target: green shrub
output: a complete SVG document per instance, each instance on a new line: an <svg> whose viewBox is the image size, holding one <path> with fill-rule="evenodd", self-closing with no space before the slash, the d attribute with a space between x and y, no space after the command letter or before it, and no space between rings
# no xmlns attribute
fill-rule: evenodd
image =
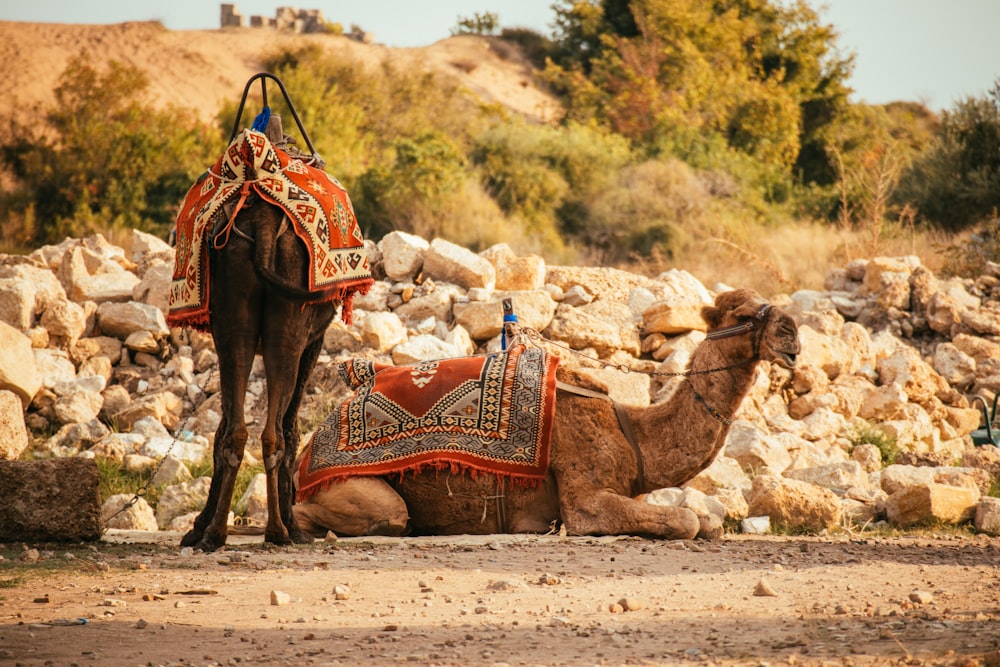
<svg viewBox="0 0 1000 667"><path fill-rule="evenodd" d="M883 465L890 465L894 463L899 451L896 441L872 425L866 424L861 424L854 427L849 435L852 448L862 444L871 444L876 446L880 453Z"/></svg>
<svg viewBox="0 0 1000 667"><path fill-rule="evenodd" d="M177 205L195 178L222 151L221 137L200 123L190 111L178 109L157 110L142 99L149 80L141 70L114 62L101 72L80 56L71 60L61 76L55 92L56 104L44 112L41 126L14 126L11 139L0 147L0 157L19 182L19 188L5 197L8 209L17 213L24 227L16 233L29 243L55 242L68 235L80 237L100 230L138 228L165 236L176 215Z"/></svg>

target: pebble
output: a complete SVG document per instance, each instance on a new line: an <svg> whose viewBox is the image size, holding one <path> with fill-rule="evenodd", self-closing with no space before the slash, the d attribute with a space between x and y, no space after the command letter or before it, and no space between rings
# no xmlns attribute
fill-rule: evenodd
<svg viewBox="0 0 1000 667"><path fill-rule="evenodd" d="M18 561L25 563L34 563L38 561L40 557L40 552L36 549L32 548L23 550L18 556Z"/></svg>
<svg viewBox="0 0 1000 667"><path fill-rule="evenodd" d="M291 596L287 593L281 591L273 590L270 593L270 604L273 606L281 606L289 604L291 600Z"/></svg>
<svg viewBox="0 0 1000 667"><path fill-rule="evenodd" d="M350 598L351 594L350 588L347 585L339 584L334 586L333 591L334 596L336 600L346 600Z"/></svg>
<svg viewBox="0 0 1000 667"><path fill-rule="evenodd" d="M753 594L755 596L762 596L773 597L778 595L765 579L760 579L755 588Z"/></svg>
<svg viewBox="0 0 1000 667"><path fill-rule="evenodd" d="M617 604L625 611L636 611L641 609L644 607L644 603L640 600L633 598L621 598Z"/></svg>
<svg viewBox="0 0 1000 667"><path fill-rule="evenodd" d="M920 590L914 590L909 595L909 601L922 605L931 603L935 600L933 594L929 592Z"/></svg>

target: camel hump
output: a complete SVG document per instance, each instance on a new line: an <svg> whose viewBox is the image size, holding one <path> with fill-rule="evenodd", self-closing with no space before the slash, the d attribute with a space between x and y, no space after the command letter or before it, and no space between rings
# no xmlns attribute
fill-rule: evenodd
<svg viewBox="0 0 1000 667"><path fill-rule="evenodd" d="M568 368L561 366L557 370L557 380L561 382L582 388L607 394L611 388L606 384L591 376L585 374L576 369Z"/></svg>

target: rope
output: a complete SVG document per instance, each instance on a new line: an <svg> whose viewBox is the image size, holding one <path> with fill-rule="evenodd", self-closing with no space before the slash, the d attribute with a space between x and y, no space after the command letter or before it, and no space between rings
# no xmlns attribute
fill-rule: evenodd
<svg viewBox="0 0 1000 667"><path fill-rule="evenodd" d="M271 117L271 111L269 106L264 106L261 112L256 117L251 127L252 130L261 133L265 133Z"/></svg>
<svg viewBox="0 0 1000 667"><path fill-rule="evenodd" d="M725 366L699 370L689 370L678 372L656 371L635 371L624 363L616 364L604 361L573 349L565 344L545 338L540 332L532 328L515 325L518 337L523 335L527 340L536 344L540 341L576 355L605 368L610 368L626 374L634 372L641 372L649 376L672 377L688 377L709 374L729 370L752 363L756 360L756 356Z"/></svg>

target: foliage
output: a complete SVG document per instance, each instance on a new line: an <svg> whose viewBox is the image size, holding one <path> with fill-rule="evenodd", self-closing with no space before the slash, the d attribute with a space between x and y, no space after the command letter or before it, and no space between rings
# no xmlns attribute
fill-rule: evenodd
<svg viewBox="0 0 1000 667"><path fill-rule="evenodd" d="M876 446L880 453L883 465L891 465L895 460L899 452L895 439L887 435L876 427L869 424L862 424L855 426L849 436L849 438L852 448L862 444L871 444Z"/></svg>
<svg viewBox="0 0 1000 667"><path fill-rule="evenodd" d="M123 494L134 495L144 489L142 496L154 509L162 492L162 487L149 484L153 470L139 471L126 469L121 461L104 457L96 457L99 477L99 493L102 502L115 495Z"/></svg>
<svg viewBox="0 0 1000 667"><path fill-rule="evenodd" d="M0 147L1 159L19 181L19 189L6 197L9 208L21 216L23 241L37 243L58 241L67 235L79 236L108 228L137 228L164 234L176 215L177 205L197 175L222 149L220 138L198 122L190 112L178 109L158 110L143 102L142 96L149 83L143 71L113 61L101 72L80 56L70 61L55 90L56 104L42 114L42 127L15 126L10 140Z"/></svg>
<svg viewBox="0 0 1000 667"><path fill-rule="evenodd" d="M965 229L996 215L997 203L1000 199L1000 79L984 97L971 97L959 102L953 110L944 112L940 129L931 146L904 175L900 187L900 198L913 202L924 218L933 224L954 231Z"/></svg>
<svg viewBox="0 0 1000 667"><path fill-rule="evenodd" d="M583 241L590 247L603 249L602 263L613 263L625 261L632 255L648 255L655 250L669 257L673 256L687 237L702 224L703 217L708 213L708 191L691 168L677 159L671 158L666 160L651 160L628 167L619 172L617 182L599 194L592 204L591 222L583 232Z"/></svg>
<svg viewBox="0 0 1000 667"><path fill-rule="evenodd" d="M458 19L457 26L450 31L453 36L466 34L481 35L495 35L499 27L498 15L493 12L476 12L471 18L467 17L461 17Z"/></svg>
<svg viewBox="0 0 1000 667"><path fill-rule="evenodd" d="M434 214L442 199L451 195L459 188L465 178L465 159L453 142L441 133L428 133L418 137L396 139L390 146L394 155L392 162L374 166L360 177L357 214L364 223L365 235L378 238L395 229L403 229L430 238L440 235L442 222Z"/></svg>
<svg viewBox="0 0 1000 667"><path fill-rule="evenodd" d="M505 213L522 221L528 234L539 239L542 248L558 251L564 244L563 236L585 238L588 223L587 218L593 200L617 171L630 162L632 155L627 143L621 137L590 127L571 122L562 127L531 125L524 121L508 121L491 127L478 136L470 158L479 168L483 184Z"/></svg>
<svg viewBox="0 0 1000 667"><path fill-rule="evenodd" d="M1000 262L1000 218L993 218L956 237L950 242L941 246L938 251L945 259L943 270L944 274L976 279L984 274L987 262Z"/></svg>
<svg viewBox="0 0 1000 667"><path fill-rule="evenodd" d="M847 105L846 79L850 72L852 59L839 57L833 48L836 34L831 27L819 24L817 15L802 1L790 4L753 0L704 3L697 0L566 0L556 7L556 45L544 78L565 98L571 119L595 119L638 143L670 143L675 134L702 133L724 137L727 145L761 162L782 165L790 174L793 166L806 183L817 177L808 153L825 144L824 132Z"/></svg>

